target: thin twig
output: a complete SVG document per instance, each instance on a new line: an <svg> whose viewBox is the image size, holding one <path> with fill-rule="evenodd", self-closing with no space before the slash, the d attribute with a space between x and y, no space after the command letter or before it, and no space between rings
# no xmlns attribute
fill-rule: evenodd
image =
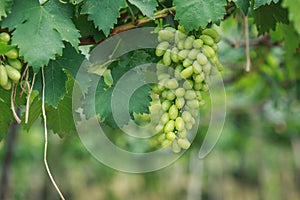
<svg viewBox="0 0 300 200"><path fill-rule="evenodd" d="M47 171L49 177L51 181L57 192L62 200L66 200L65 199L62 193L56 183L53 177L49 167L48 164L47 159L47 155L48 139L47 122L47 120L45 110L45 81L44 72L44 68L42 67L42 87L42 112L44 123L44 135L45 139L44 148L44 164Z"/></svg>
<svg viewBox="0 0 300 200"><path fill-rule="evenodd" d="M28 92L26 104L25 119L25 124L29 123L28 122L29 115L30 103L30 99L32 91L34 86L36 76L36 72L35 74L34 72L32 81L31 86L30 88L30 85L27 81L29 91Z"/></svg>
<svg viewBox="0 0 300 200"><path fill-rule="evenodd" d="M13 115L17 123L20 124L21 122L21 120L17 114L15 108L15 101L16 91L17 87L15 87L15 83L12 83L11 100L10 98L11 102L11 109L13 113Z"/></svg>
<svg viewBox="0 0 300 200"><path fill-rule="evenodd" d="M244 21L244 25L245 39L245 46L246 62L246 72L250 72L251 63L250 52L249 34L248 20L248 16L243 16Z"/></svg>

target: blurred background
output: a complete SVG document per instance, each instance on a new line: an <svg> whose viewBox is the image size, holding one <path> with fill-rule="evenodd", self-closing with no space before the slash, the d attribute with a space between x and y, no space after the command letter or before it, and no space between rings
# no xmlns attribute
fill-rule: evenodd
<svg viewBox="0 0 300 200"><path fill-rule="evenodd" d="M242 20L237 17L225 20L218 29L223 37L220 47L220 58L225 68L223 75L226 92L227 108L226 121L220 138L212 152L201 161L197 156L210 121L210 113L209 108L204 108L201 112L201 119L199 131L191 147L181 158L171 165L159 171L142 174L130 174L116 171L103 165L91 156L81 143L79 137L75 134L62 138L54 134L49 134L49 146L48 161L53 174L66 199L79 200L85 199L94 200L136 200L145 199L149 200L166 199L180 200L184 199L193 200L223 200L296 200L300 198L300 80L297 76L300 68L299 52L292 58L286 56L284 47L275 42L280 38L280 33L274 31L269 35L257 36L257 32L254 27L249 27L250 33L250 44L251 72L245 73L246 58L245 51L245 41ZM14 124L11 128L11 133L0 144L0 171L2 183L7 177L8 187L1 185L1 190L7 192L8 199L22 200L59 199L46 173L43 161L44 133L41 122L37 121L28 133ZM116 139L116 143L120 146L125 146L130 149L141 148L138 144L123 140L121 136Z"/></svg>

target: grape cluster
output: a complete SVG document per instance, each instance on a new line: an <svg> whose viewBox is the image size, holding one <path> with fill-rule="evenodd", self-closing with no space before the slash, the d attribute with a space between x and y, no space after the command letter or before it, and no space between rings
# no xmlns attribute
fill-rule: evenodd
<svg viewBox="0 0 300 200"><path fill-rule="evenodd" d="M189 35L185 34L183 28L179 26L180 31L170 27L162 29L158 31L158 45L155 52L157 56L162 58L157 64L156 69L156 73L159 83L152 88L152 99L160 102L161 113L159 123L156 127L156 131L160 133L156 139L163 149L172 148L173 152L177 153L184 149L188 149L191 143L187 138L187 132L192 129L195 124L198 117L200 107L204 106L205 102L202 98L202 92L207 92L209 88L207 83L209 76L215 74L223 69L223 66L220 64L217 52L218 48L217 44L221 39L219 35L215 30L210 28L202 30L197 38L193 35Z"/></svg>
<svg viewBox="0 0 300 200"><path fill-rule="evenodd" d="M13 47L10 50L3 54L0 54L0 86L6 90L10 90L12 86L12 82L17 82L19 81L21 77L21 73L20 72L22 67L22 63L21 62L18 58L19 58L19 54L17 48ZM11 47L9 46L10 40L10 36L7 32L4 32L0 33L0 43L6 45L6 47Z"/></svg>

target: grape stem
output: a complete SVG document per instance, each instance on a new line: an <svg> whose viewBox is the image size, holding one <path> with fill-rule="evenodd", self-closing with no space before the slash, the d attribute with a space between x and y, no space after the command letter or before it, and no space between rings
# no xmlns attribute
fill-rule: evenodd
<svg viewBox="0 0 300 200"><path fill-rule="evenodd" d="M246 62L246 72L250 72L251 63L250 52L249 34L248 20L248 16L243 16L244 21L244 25L245 39L245 46Z"/></svg>
<svg viewBox="0 0 300 200"><path fill-rule="evenodd" d="M15 83L12 83L11 98L11 109L13 113L13 115L17 123L20 124L21 122L21 120L17 114L15 108L15 102L16 92L17 86L16 88Z"/></svg>
<svg viewBox="0 0 300 200"><path fill-rule="evenodd" d="M28 89L29 89L26 103L26 107L25 118L25 124L29 123L28 122L29 114L30 102L30 98L33 88L35 82L36 74L35 72L33 75L31 86L30 85L28 81L27 82Z"/></svg>
<svg viewBox="0 0 300 200"><path fill-rule="evenodd" d="M154 13L154 18L146 17L141 18L137 20L135 20L135 23L130 22L122 25L118 26L111 30L110 34L113 35L115 35L121 32L122 32L139 27L158 19L168 17L166 16L174 15L175 9L175 7L170 7L172 8L166 8L162 10L158 11ZM101 42L102 41L96 42L91 38L81 38L80 40L80 44L78 45L91 45L96 44Z"/></svg>
<svg viewBox="0 0 300 200"><path fill-rule="evenodd" d="M47 171L49 177L51 181L57 192L62 200L66 200L65 199L62 193L56 183L53 177L49 167L48 164L47 159L47 155L48 139L47 122L46 114L45 109L45 80L44 71L44 67L41 68L42 74L42 114L44 123L44 135L45 139L44 148L44 164Z"/></svg>

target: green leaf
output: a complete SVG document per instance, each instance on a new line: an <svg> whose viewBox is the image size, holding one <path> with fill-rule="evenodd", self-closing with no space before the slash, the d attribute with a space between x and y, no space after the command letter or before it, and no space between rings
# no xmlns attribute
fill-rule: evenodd
<svg viewBox="0 0 300 200"><path fill-rule="evenodd" d="M37 97L36 96L30 105L29 109L28 122L29 123L25 124L25 113L24 111L22 120L23 121L22 125L24 129L24 130L29 131L29 130L32 126L35 121L41 116L42 110L42 100Z"/></svg>
<svg viewBox="0 0 300 200"><path fill-rule="evenodd" d="M226 0L194 0L186 1L178 0L174 0L174 3L176 7L176 12L175 19L176 19L180 20L180 24L184 26L184 28L188 31L194 30L198 30L200 27L205 28L208 23L212 22L214 23L223 18L223 17L226 13L225 7L226 3L227 5Z"/></svg>
<svg viewBox="0 0 300 200"><path fill-rule="evenodd" d="M5 137L8 132L9 127L11 122L13 121L13 117L12 112L10 106L10 98L11 92L3 89L0 86L0 141Z"/></svg>
<svg viewBox="0 0 300 200"><path fill-rule="evenodd" d="M84 108L84 113L88 118L93 117L93 110L95 110L96 114L100 116L100 121L103 122L112 127L117 128L117 126L113 118L111 104L111 99L113 90L115 85L108 87L104 82L103 77L100 77L98 84L90 87L85 99ZM129 70L135 67L146 63L157 62L155 57L151 54L142 50L136 50L138 51L131 52L120 57L118 62L117 60L108 67L111 68L112 75L115 83ZM133 114L133 112L138 113L148 113L148 107L151 100L149 96L150 87L146 85L137 89L133 94L130 99L129 104L129 110L131 117ZM95 81L99 78L99 76L91 74L91 79ZM128 92L122 91L117 91L127 96ZM94 108L89 105L95 104ZM95 102L90 102L94 99L95 97ZM122 106L121 104L125 102L120 102L120 106ZM123 106L128 106L127 104Z"/></svg>
<svg viewBox="0 0 300 200"><path fill-rule="evenodd" d="M275 30L277 22L278 23L279 22L287 24L288 22L288 14L287 9L282 8L280 4L276 4L272 3L270 5L266 5L262 6L255 10L254 11L254 19L258 29L259 33L262 34L271 30Z"/></svg>
<svg viewBox="0 0 300 200"><path fill-rule="evenodd" d="M63 136L76 130L75 125L73 118L72 105L72 94L74 82L74 80L69 74L68 79L66 83L67 92L63 99L59 101L57 108L53 108L52 106L47 106L46 109L47 123L47 127L52 130L53 130L53 132L58 134L61 136Z"/></svg>
<svg viewBox="0 0 300 200"><path fill-rule="evenodd" d="M37 72L39 68L47 64L50 59L55 59L55 55L61 55L64 46L63 41L69 42L73 47L77 48L79 41L78 39L80 35L72 21L71 18L73 14L73 10L71 6L62 4L58 1L48 1L45 5L41 6L37 0L15 0L12 10L12 13L4 20L2 26L7 27L11 30L16 29L13 33L12 43L18 45L20 51L20 55L24 56L24 60L30 64L34 69Z"/></svg>
<svg viewBox="0 0 300 200"><path fill-rule="evenodd" d="M254 3L254 9L256 9L261 6L264 5L268 4L269 6L272 2L277 3L280 1L278 0L255 0Z"/></svg>
<svg viewBox="0 0 300 200"><path fill-rule="evenodd" d="M250 1L248 0L233 0L233 1L240 10L241 8L241 10L244 14L245 15L249 14L248 13L248 12L250 5Z"/></svg>
<svg viewBox="0 0 300 200"><path fill-rule="evenodd" d="M66 91L65 84L66 80L67 82L67 77L65 73L62 71L62 67L54 61L52 61L47 65L49 66L44 67L45 88L45 103L46 103L54 107L57 107L59 100L61 100L64 96ZM41 70L37 75L35 84L34 89L38 90L40 98L42 97L42 88L43 84L42 79L42 75Z"/></svg>
<svg viewBox="0 0 300 200"><path fill-rule="evenodd" d="M1 0L0 3L0 22L2 17L6 18L8 13L12 12L11 11L11 8L13 4L13 0Z"/></svg>
<svg viewBox="0 0 300 200"><path fill-rule="evenodd" d="M141 10L142 13L147 16L151 18L154 18L154 12L156 9L156 8L158 5L156 0L148 0L144 1L138 0L129 0L130 3L134 5Z"/></svg>
<svg viewBox="0 0 300 200"><path fill-rule="evenodd" d="M293 26L279 23L277 26L277 30L278 34L282 37L276 39L283 40L284 40L284 46L287 54L291 54L292 55L296 53L296 49L297 49L300 42L300 38L296 31L295 30Z"/></svg>
<svg viewBox="0 0 300 200"><path fill-rule="evenodd" d="M300 16L298 12L299 12L300 4L300 0L284 0L283 3L283 7L287 8L289 11L289 18L294 24L294 26L299 35L300 33Z"/></svg>
<svg viewBox="0 0 300 200"><path fill-rule="evenodd" d="M110 34L110 29L114 27L114 24L118 23L117 22L117 18L120 16L119 11L120 9L125 7L126 6L124 2L124 0L116 0L112 1L108 0L100 0L102 1L96 0L86 0L82 8L81 14L88 14L88 19L93 21L96 28L103 31L106 36Z"/></svg>
<svg viewBox="0 0 300 200"><path fill-rule="evenodd" d="M64 96L66 92L65 83L67 80L67 76L63 70L63 69L67 69L71 73L73 77L75 77L84 59L84 56L77 52L70 45L66 44L66 47L63 52L63 56L59 57L55 60L51 60L48 65L49 66L44 67L45 83L45 102L53 107L57 107L58 103ZM40 71L37 76L35 86L34 88L38 90L40 98L42 93L42 75Z"/></svg>

